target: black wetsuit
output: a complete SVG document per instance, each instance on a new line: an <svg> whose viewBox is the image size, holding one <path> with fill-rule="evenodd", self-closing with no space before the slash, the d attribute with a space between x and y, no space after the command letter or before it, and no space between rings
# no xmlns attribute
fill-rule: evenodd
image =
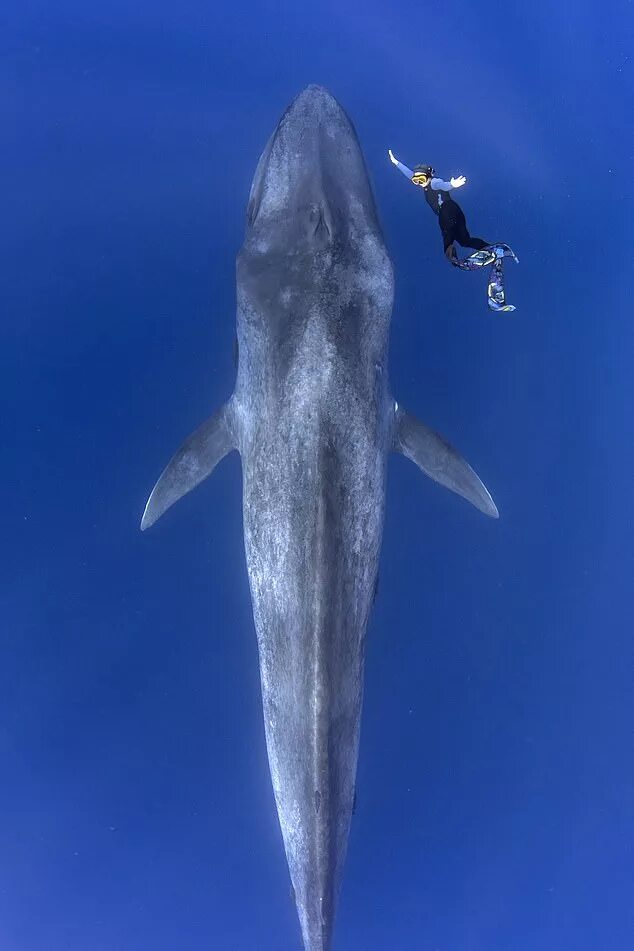
<svg viewBox="0 0 634 951"><path fill-rule="evenodd" d="M489 246L489 242L477 237L472 237L467 228L465 216L461 208L452 198L448 192L434 189L429 185L424 188L426 201L438 217L445 250L456 241L463 247L479 250Z"/></svg>

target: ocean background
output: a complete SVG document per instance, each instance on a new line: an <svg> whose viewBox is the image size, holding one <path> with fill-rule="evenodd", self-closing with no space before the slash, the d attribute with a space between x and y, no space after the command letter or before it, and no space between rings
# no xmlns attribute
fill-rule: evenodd
<svg viewBox="0 0 634 951"><path fill-rule="evenodd" d="M1 194L0 267L0 415L2 475L0 606L0 951L300 951L300 936L271 789L264 743L257 654L242 541L240 461L235 454L144 536L138 527L147 494L172 452L232 391L236 254L242 241L247 196L259 154L288 102L309 82L325 84L351 115L364 150L396 276L389 373L396 398L455 444L486 482L501 512L495 523L425 478L403 457L391 458L378 599L369 630L357 804L335 932L334 951L627 951L634 947L634 733L632 187L632 3L358 3L95 2L8 0L0 13ZM444 260L438 226L422 198L387 161L388 146L406 163L431 162L443 177L463 173L469 181L458 195L472 233L513 245L521 264L507 264L507 293L517 312L495 315L486 309L484 275L455 271Z"/></svg>

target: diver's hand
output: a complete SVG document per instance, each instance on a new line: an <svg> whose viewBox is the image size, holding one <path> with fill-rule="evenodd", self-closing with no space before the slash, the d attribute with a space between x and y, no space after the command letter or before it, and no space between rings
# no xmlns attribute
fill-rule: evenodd
<svg viewBox="0 0 634 951"><path fill-rule="evenodd" d="M453 188L458 188L463 186L466 182L466 177L462 175L457 177L453 177L450 179L450 183Z"/></svg>
<svg viewBox="0 0 634 951"><path fill-rule="evenodd" d="M397 164L397 160L394 155L391 149L388 149L388 154L390 159L393 164Z"/></svg>

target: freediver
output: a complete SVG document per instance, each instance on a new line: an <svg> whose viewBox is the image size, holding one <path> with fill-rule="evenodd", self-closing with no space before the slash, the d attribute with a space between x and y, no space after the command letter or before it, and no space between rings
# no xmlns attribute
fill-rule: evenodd
<svg viewBox="0 0 634 951"><path fill-rule="evenodd" d="M462 174L447 181L437 177L435 169L430 165L418 165L412 170L396 159L392 151L388 150L390 160L413 184L423 188L427 203L438 218L443 240L444 252L449 262L456 266L461 266L455 247L455 241L463 247L479 251L490 248L492 243L480 238L471 236L467 228L465 216L460 206L453 199L450 192L463 186L467 180ZM496 254L491 251L489 263L494 260Z"/></svg>
<svg viewBox="0 0 634 951"><path fill-rule="evenodd" d="M512 311L516 308L506 301L504 282L504 257L512 257L517 264L519 259L508 245L500 243L493 244L470 234L463 211L449 193L467 183L463 175L451 178L448 182L436 177L435 169L430 165L417 165L413 170L397 160L390 148L388 154L391 162L415 185L423 188L426 200L439 221L446 258L453 266L466 270L478 269L491 264L491 273L487 287L488 307L494 311ZM455 246L456 242L463 247L473 249L473 253L463 259L459 258Z"/></svg>

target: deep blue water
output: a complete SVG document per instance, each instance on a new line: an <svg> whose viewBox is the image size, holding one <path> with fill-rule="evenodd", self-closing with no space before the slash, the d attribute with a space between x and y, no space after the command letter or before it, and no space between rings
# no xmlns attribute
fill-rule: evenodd
<svg viewBox="0 0 634 951"><path fill-rule="evenodd" d="M395 396L458 446L488 485L502 514L495 523L425 479L404 458L391 459L379 594L369 633L358 799L336 929L336 951L627 951L634 946L634 671L631 318L632 4L395 3L237 4L10 0L0 15L1 180L2 184L0 366L3 504L0 627L0 951L285 951L301 947L264 748L256 647L242 543L240 463L235 455L145 536L137 528L148 490L180 440L229 395L233 385L234 269L250 181L261 149L287 103L309 81L326 85L353 117L368 162L397 279L389 368ZM514 315L488 314L481 275L458 272L444 263L437 225L421 197L387 162L388 146L407 163L431 161L442 175L467 174L460 200L473 232L510 242L521 258L506 270Z"/></svg>

